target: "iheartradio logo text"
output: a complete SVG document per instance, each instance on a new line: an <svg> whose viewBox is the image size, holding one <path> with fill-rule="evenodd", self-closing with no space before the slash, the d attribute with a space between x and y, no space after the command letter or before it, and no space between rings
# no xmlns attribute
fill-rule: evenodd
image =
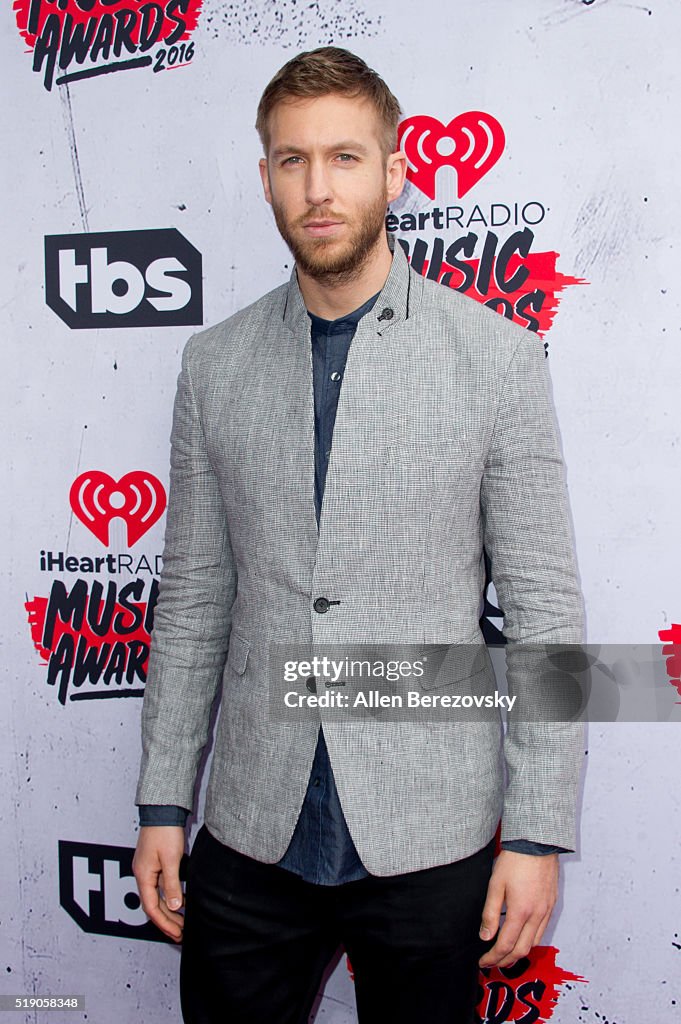
<svg viewBox="0 0 681 1024"><path fill-rule="evenodd" d="M201 325L203 320L202 259L198 250L176 228L45 236L45 273L47 305L72 329Z"/></svg>
<svg viewBox="0 0 681 1024"><path fill-rule="evenodd" d="M132 548L158 522L166 508L167 501L165 489L159 479L146 471L138 470L127 473L117 481L109 475L99 470L90 470L79 475L71 486L69 494L71 509L80 522L105 546L110 545L110 526L114 519L121 519L126 529L127 547ZM163 559L160 555L132 554L128 552L109 552L99 555L80 555L42 548L39 560L40 571L73 574L101 574L132 576L159 576Z"/></svg>

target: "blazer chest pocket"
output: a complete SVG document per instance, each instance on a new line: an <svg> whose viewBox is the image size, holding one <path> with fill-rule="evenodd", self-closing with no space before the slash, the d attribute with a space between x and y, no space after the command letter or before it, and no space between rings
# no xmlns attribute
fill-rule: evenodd
<svg viewBox="0 0 681 1024"><path fill-rule="evenodd" d="M475 457L459 439L406 439L396 442L390 442L387 446L386 461L387 465L402 473L406 473L415 477L442 474L458 476L474 473L477 467Z"/></svg>
<svg viewBox="0 0 681 1024"><path fill-rule="evenodd" d="M239 634L232 631L230 637L226 665L238 675L242 675L245 671L250 648L249 642Z"/></svg>

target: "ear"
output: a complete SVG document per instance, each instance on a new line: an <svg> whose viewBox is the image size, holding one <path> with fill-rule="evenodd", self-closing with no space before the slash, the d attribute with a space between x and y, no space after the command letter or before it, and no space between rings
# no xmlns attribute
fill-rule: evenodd
<svg viewBox="0 0 681 1024"><path fill-rule="evenodd" d="M266 158L261 158L259 161L259 167L264 193L266 201L271 205L272 199L271 190L270 186L268 166Z"/></svg>
<svg viewBox="0 0 681 1024"><path fill-rule="evenodd" d="M388 203L393 201L401 195L404 185L406 176L407 164L406 155L401 151L397 151L390 154L387 159L386 170L386 183Z"/></svg>

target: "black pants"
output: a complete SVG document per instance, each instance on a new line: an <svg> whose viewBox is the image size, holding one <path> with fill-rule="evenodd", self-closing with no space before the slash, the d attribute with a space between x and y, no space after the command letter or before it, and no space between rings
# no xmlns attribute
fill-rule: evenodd
<svg viewBox="0 0 681 1024"><path fill-rule="evenodd" d="M455 863L391 877L372 876L340 886L317 886L278 866L260 863L218 842L203 825L197 836L189 860L180 980L184 1024L306 1024L325 970L342 943L354 970L358 1016L362 1024L473 1024L477 990L477 960L493 943L479 940L478 933L493 857L494 841L473 855Z"/></svg>

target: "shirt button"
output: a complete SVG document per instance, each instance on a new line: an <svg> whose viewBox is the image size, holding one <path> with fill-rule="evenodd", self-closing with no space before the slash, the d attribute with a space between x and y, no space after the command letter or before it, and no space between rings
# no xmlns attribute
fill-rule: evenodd
<svg viewBox="0 0 681 1024"><path fill-rule="evenodd" d="M330 603L328 599L324 597L318 597L314 602L313 607L316 612L321 613L325 613L328 611Z"/></svg>
<svg viewBox="0 0 681 1024"><path fill-rule="evenodd" d="M341 373L337 371L335 371L330 374L330 379L333 381L340 381L341 379Z"/></svg>

